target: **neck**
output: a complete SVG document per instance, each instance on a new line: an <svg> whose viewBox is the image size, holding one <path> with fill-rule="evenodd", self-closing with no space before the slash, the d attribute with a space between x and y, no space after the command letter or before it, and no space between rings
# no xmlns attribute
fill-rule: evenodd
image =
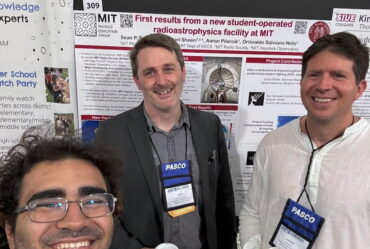
<svg viewBox="0 0 370 249"><path fill-rule="evenodd" d="M166 112L164 111L158 111L148 110L148 108L144 108L150 118L153 122L156 127L166 132L169 132L178 121L182 112L181 107L179 104L178 108L173 108Z"/></svg>
<svg viewBox="0 0 370 249"><path fill-rule="evenodd" d="M344 133L345 129L351 126L353 123L358 121L359 119L358 117L350 116L346 120L339 122L340 121L333 122L329 122L313 120L306 116L305 116L300 119L300 125L302 133L308 134L316 146L319 147L339 136ZM308 132L306 129L307 126Z"/></svg>

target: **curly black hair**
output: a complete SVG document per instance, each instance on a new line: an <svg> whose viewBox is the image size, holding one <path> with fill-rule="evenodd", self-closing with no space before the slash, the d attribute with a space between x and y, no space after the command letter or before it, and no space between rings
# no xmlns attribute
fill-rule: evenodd
<svg viewBox="0 0 370 249"><path fill-rule="evenodd" d="M96 144L89 144L83 143L81 139L77 137L56 137L46 138L38 136L34 134L25 134L20 140L20 142L11 149L1 158L0 165L0 225L4 227L6 221L10 226L14 232L17 215L14 212L18 206L18 199L20 194L23 177L37 164L46 161L57 161L70 158L75 159L80 159L88 161L98 168L104 177L108 187L108 191L119 199L115 213L116 216L121 212L122 206L122 195L117 184L119 170L122 166L122 162L115 152L108 148L100 146Z"/></svg>

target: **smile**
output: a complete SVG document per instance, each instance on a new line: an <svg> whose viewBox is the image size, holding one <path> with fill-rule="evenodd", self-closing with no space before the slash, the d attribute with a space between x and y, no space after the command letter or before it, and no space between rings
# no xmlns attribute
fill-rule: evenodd
<svg viewBox="0 0 370 249"><path fill-rule="evenodd" d="M312 99L316 102L323 103L327 103L332 101L335 99L329 98L319 98L315 97Z"/></svg>
<svg viewBox="0 0 370 249"><path fill-rule="evenodd" d="M153 91L157 94L160 94L161 95L169 93L173 90L171 89L173 88L159 91Z"/></svg>
<svg viewBox="0 0 370 249"><path fill-rule="evenodd" d="M75 248L86 247L90 245L90 241L79 241L81 242L69 243L61 243L55 246L56 249L60 249Z"/></svg>

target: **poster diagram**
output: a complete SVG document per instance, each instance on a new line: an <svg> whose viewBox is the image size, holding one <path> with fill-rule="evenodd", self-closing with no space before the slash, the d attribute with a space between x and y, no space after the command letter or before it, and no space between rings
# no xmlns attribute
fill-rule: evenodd
<svg viewBox="0 0 370 249"><path fill-rule="evenodd" d="M204 57L203 62L202 89L202 96L201 103L225 103L238 104L240 83L242 59L241 58L211 57Z"/></svg>

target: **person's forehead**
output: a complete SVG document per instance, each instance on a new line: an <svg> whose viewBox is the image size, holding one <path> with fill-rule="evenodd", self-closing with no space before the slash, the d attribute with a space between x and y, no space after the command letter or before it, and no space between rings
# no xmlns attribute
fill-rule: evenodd
<svg viewBox="0 0 370 249"><path fill-rule="evenodd" d="M177 60L177 57L175 52L162 47L147 47L142 49L138 52L137 59L137 64L139 68L142 64L143 65L151 64L155 62L157 63L159 62L168 63L174 63L179 64Z"/></svg>
<svg viewBox="0 0 370 249"><path fill-rule="evenodd" d="M337 68L352 70L353 65L354 63L353 59L349 58L343 54L333 51L329 49L327 49L317 53L310 58L307 64L307 68L316 67L323 67L327 65L327 64L332 66L333 67L339 67Z"/></svg>
<svg viewBox="0 0 370 249"><path fill-rule="evenodd" d="M99 170L92 164L84 160L76 159L63 159L65 160L53 161L46 161L36 164L23 178L20 190L19 198L19 202L21 205L26 203L33 195L50 191L54 191L59 192L68 198L77 198L81 196L87 188L91 188L100 189L106 191L107 187L103 176Z"/></svg>

